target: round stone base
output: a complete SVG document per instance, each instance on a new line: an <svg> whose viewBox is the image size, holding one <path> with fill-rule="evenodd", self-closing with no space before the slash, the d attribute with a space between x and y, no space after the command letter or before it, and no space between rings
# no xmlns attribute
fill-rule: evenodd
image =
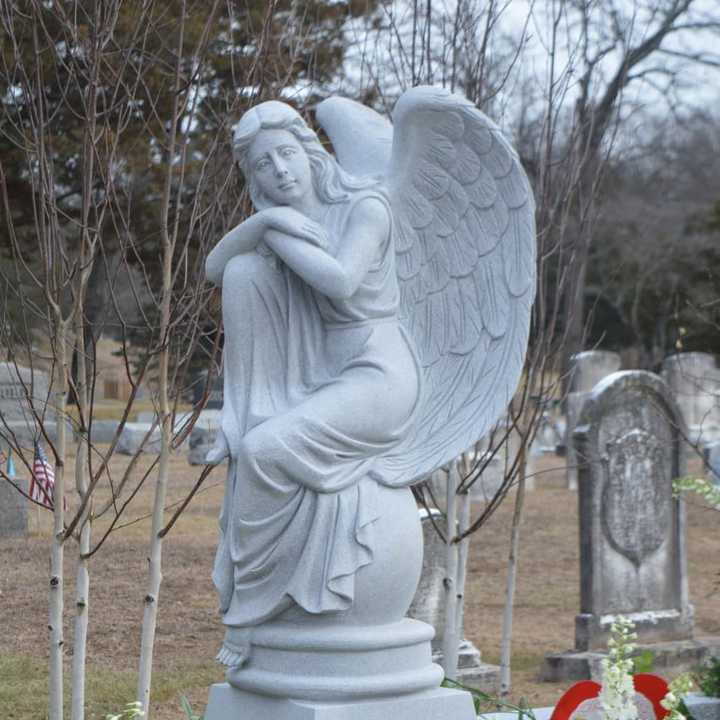
<svg viewBox="0 0 720 720"><path fill-rule="evenodd" d="M367 626L352 626L304 627L299 624L283 622L269 623L253 629L251 659L245 666L229 669L226 680L235 688L268 696L323 701L397 696L438 687L443 677L443 669L432 663L430 642L434 632L432 626L407 618L391 624Z"/></svg>

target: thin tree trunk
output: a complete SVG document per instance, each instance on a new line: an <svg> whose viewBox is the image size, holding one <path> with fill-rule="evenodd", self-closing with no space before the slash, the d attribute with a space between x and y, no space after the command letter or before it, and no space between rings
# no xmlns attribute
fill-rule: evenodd
<svg viewBox="0 0 720 720"><path fill-rule="evenodd" d="M87 505L81 524L79 554L76 581L75 624L73 650L72 685L72 720L84 720L85 700L86 655L89 617L89 590L90 580L87 554L90 550L91 535L90 504ZM87 480L85 476L80 486L87 492ZM76 462L81 462L81 457L79 453Z"/></svg>
<svg viewBox="0 0 720 720"><path fill-rule="evenodd" d="M153 508L150 547L148 589L144 599L144 612L142 628L137 695L145 720L149 720L150 714L149 708L152 676L152 669L160 587L162 580L162 560L164 513L172 437L172 419L169 398L170 358L169 335L173 280L172 267L176 235L170 233L170 211L174 172L172 162L177 146L177 134L181 108L181 61L184 45L185 2L183 0L174 81L175 90L167 148L167 162L161 209L162 287L160 302L160 319L159 334L162 344L159 356L159 374L158 378L161 448ZM174 233L178 226L176 217Z"/></svg>
<svg viewBox="0 0 720 720"><path fill-rule="evenodd" d="M48 698L49 720L63 720L63 657L64 653L63 604L64 524L64 475L67 441L65 415L65 402L67 391L67 372L66 324L56 316L57 330L55 339L57 351L56 390L54 394L57 419L57 455L55 469L55 481L53 497L54 509L53 535L51 553L49 612L50 651L49 666L49 689Z"/></svg>
<svg viewBox="0 0 720 720"><path fill-rule="evenodd" d="M456 592L457 602L457 606L456 613L457 617L456 626L457 638L461 643L464 638L464 593L466 582L470 537L466 536L459 542L457 588ZM461 535L467 530L470 524L471 511L470 492L466 491L459 496L459 521L458 534Z"/></svg>
<svg viewBox="0 0 720 720"><path fill-rule="evenodd" d="M142 705L146 720L149 718L149 707L152 672L152 666L160 587L162 580L162 550L163 542L160 534L164 524L164 512L172 435L171 414L168 393L169 369L169 349L166 341L160 355L159 370L159 408L161 415L161 449L153 509L150 543L149 572L148 588L144 601L144 612L142 629L140 663L137 698ZM161 327L161 337L166 337L169 324L170 306L171 263L172 253L167 251L164 256L163 289Z"/></svg>
<svg viewBox="0 0 720 720"><path fill-rule="evenodd" d="M508 696L511 686L511 647L514 600L516 581L520 528L522 520L525 490L525 477L526 451L524 445L520 448L519 477L511 530L511 540L508 564L508 570L501 642L500 681L500 697Z"/></svg>
<svg viewBox="0 0 720 720"><path fill-rule="evenodd" d="M89 617L89 593L90 583L88 554L90 550L91 538L91 502L86 505L80 524L80 537L76 584L75 621L73 648L72 687L72 720L84 720L85 710L85 692L86 658ZM85 323L82 298L83 289L81 287L75 317L76 326L75 337L75 356L77 363L77 373L75 398L78 404L79 426L75 467L76 489L81 502L88 490L89 486L87 474L88 445L87 430L88 413L87 370L85 350Z"/></svg>
<svg viewBox="0 0 720 720"><path fill-rule="evenodd" d="M444 580L445 598L445 616L443 646L443 668L447 679L453 680L457 679L458 649L459 642L457 627L457 583L459 550L458 543L454 542L457 535L457 499L458 473L457 464L453 461L448 477L447 486L447 503L446 514L447 518L446 539L446 576Z"/></svg>

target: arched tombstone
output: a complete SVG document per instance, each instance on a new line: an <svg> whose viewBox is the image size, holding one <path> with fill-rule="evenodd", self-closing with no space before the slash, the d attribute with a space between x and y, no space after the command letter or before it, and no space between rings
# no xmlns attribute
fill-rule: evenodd
<svg viewBox="0 0 720 720"><path fill-rule="evenodd" d="M446 544L436 530L432 522L444 524L442 514L437 508L419 508L419 514L422 527L424 548L422 570L419 585L408 613L409 617L432 625L435 630L435 635L432 641L433 661L441 666L444 634L445 614L444 602L445 594L444 581L446 573ZM495 693L499 687L499 667L482 662L480 650L469 640L463 638L459 647L457 680L464 685L478 689L484 692Z"/></svg>
<svg viewBox="0 0 720 720"><path fill-rule="evenodd" d="M690 441L704 445L720 440L720 370L717 366L715 355L699 352L673 354L663 361L662 375L672 390L685 420Z"/></svg>
<svg viewBox="0 0 720 720"><path fill-rule="evenodd" d="M705 447L704 454L707 468L706 471L706 477L714 484L720 488L720 442L715 442Z"/></svg>
<svg viewBox="0 0 720 720"><path fill-rule="evenodd" d="M663 667L683 667L703 660L711 647L718 651L720 639L706 644L697 639L692 640L693 614L688 595L685 537L685 509L681 500L673 496L672 481L685 473L684 425L682 415L666 383L656 374L638 370L614 373L597 384L584 405L573 438L579 465L580 572L581 602L575 625L575 651L547 656L542 675L549 680L581 679L597 672L598 653L606 650L610 628L615 619L623 615L635 623L639 644L661 656Z"/></svg>
<svg viewBox="0 0 720 720"><path fill-rule="evenodd" d="M594 350L578 353L572 357L572 367L569 393L566 399L566 443L567 485L568 489L576 490L578 481L577 466L578 462L575 453L572 440L573 433L585 402L590 395L596 384L609 375L619 370L621 366L621 358L616 352Z"/></svg>

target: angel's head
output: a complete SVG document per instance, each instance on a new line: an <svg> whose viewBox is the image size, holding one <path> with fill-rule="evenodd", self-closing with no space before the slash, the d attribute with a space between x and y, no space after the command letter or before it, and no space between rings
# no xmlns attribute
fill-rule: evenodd
<svg viewBox="0 0 720 720"><path fill-rule="evenodd" d="M346 173L323 147L316 134L290 105L276 101L269 101L260 104L247 111L234 127L233 142L234 154L248 182L251 199L257 210L279 205L290 205L308 193L314 193L322 203L342 203L353 190L366 187L371 183L354 179Z"/></svg>

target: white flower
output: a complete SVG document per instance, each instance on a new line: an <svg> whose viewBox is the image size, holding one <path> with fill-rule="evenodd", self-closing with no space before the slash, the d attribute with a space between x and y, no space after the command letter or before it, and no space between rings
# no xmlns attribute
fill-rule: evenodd
<svg viewBox="0 0 720 720"><path fill-rule="evenodd" d="M608 643L609 653L608 658L603 659L601 663L602 671L602 688L599 696L603 711L603 720L638 720L638 713L634 698L635 692L632 676L632 670L633 666L629 656L636 646L630 641L637 638L633 623L625 618L620 617L614 622L611 628L611 637Z"/></svg>

